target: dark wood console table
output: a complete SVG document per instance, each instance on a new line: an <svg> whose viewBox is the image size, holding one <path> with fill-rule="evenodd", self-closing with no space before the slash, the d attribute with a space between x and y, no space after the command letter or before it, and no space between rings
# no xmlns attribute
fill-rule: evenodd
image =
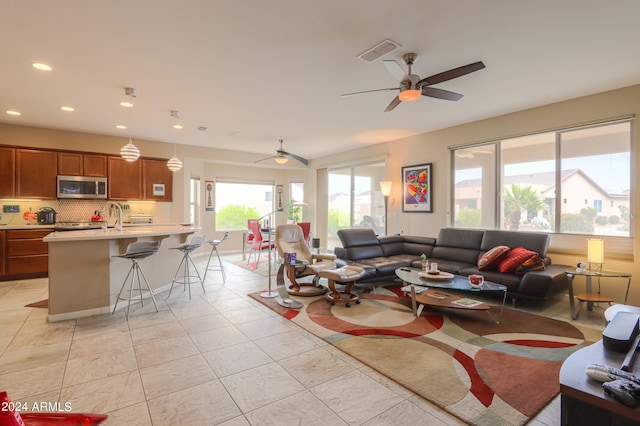
<svg viewBox="0 0 640 426"><path fill-rule="evenodd" d="M627 353L620 353L604 348L601 340L589 346L577 351L565 360L560 371L561 413L561 424L566 426L577 425L597 425L601 426L612 425L619 426L636 425L640 424L640 407L632 408L624 405L605 395L600 382L590 378L585 374L586 366L593 363L601 364L619 368ZM640 376L640 359L637 359L633 366L632 371L636 376Z"/></svg>

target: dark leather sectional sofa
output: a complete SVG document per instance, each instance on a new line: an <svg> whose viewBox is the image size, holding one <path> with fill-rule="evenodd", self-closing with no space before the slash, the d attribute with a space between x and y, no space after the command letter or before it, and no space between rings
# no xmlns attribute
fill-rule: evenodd
<svg viewBox="0 0 640 426"><path fill-rule="evenodd" d="M450 228L441 229L437 238L401 235L377 237L372 229L359 228L355 229L342 229L337 232L343 246L335 248L336 262L339 266L350 264L365 268L365 276L358 283L387 281L396 278L395 268L411 266L421 267L420 255L425 254L430 261L437 262L440 270L464 276L481 273L488 280L507 286L509 295L514 301L522 298L544 300L568 289L568 283L565 271L569 266L551 264L551 259L547 255L549 243L549 235L544 233L522 232L498 230L477 230ZM479 270L477 264L481 256L490 249L501 244L511 248L522 247L538 253L545 263L545 270L526 272L522 277L513 273L502 273L497 270Z"/></svg>

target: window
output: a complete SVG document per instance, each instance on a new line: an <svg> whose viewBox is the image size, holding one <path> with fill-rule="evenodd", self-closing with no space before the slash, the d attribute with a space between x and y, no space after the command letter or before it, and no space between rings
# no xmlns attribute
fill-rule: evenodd
<svg viewBox="0 0 640 426"><path fill-rule="evenodd" d="M379 182L385 178L385 163L372 163L352 167L330 170L328 178L328 226L327 247L331 249L341 244L337 236L337 231L344 228L363 227L374 229L375 234L385 235L384 214L384 198L381 193Z"/></svg>
<svg viewBox="0 0 640 426"><path fill-rule="evenodd" d="M452 148L453 196L452 200L453 226L583 234L629 236L629 220L631 173L631 122L627 119L614 122L512 138L478 145Z"/></svg>
<svg viewBox="0 0 640 426"><path fill-rule="evenodd" d="M290 182L290 203L300 203L304 202L304 182ZM303 206L301 205L289 207L288 218L290 220L295 220L296 223L303 221Z"/></svg>
<svg viewBox="0 0 640 426"><path fill-rule="evenodd" d="M257 219L270 214L273 210L274 188L274 184L247 183L216 181L215 186L215 227L216 231L247 230L247 220L252 219Z"/></svg>
<svg viewBox="0 0 640 426"><path fill-rule="evenodd" d="M196 226L200 226L200 179L196 177L191 177L190 182L190 190L189 219L190 223L192 223Z"/></svg>

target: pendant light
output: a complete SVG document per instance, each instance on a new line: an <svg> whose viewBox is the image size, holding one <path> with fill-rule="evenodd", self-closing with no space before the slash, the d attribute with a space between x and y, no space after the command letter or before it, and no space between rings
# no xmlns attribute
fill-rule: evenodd
<svg viewBox="0 0 640 426"><path fill-rule="evenodd" d="M131 134L131 109L129 111L129 139L128 144L124 145L120 150L120 154L123 159L128 162L133 162L137 160L140 156L140 152L138 148L133 144ZM137 96L137 90L134 88L125 88L125 93L129 98L129 102L125 104L121 102L121 105L131 108L133 107L133 104L130 99Z"/></svg>
<svg viewBox="0 0 640 426"><path fill-rule="evenodd" d="M172 158L167 161L167 166L170 171L176 172L182 169L182 163L180 159L176 155L176 145L174 142L174 153ZM179 118L179 111L173 110L171 112L171 116L175 119ZM176 123L172 126L176 129L182 129L182 126Z"/></svg>

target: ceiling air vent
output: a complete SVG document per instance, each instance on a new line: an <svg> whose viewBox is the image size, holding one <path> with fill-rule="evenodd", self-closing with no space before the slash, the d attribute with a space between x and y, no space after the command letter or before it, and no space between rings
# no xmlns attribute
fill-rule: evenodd
<svg viewBox="0 0 640 426"><path fill-rule="evenodd" d="M198 128L197 126L197 130L201 131L205 131L209 128L204 126L199 126Z"/></svg>
<svg viewBox="0 0 640 426"><path fill-rule="evenodd" d="M399 47L400 45L388 39L378 44L374 47L358 55L358 58L362 60L370 63L375 61L385 55Z"/></svg>

